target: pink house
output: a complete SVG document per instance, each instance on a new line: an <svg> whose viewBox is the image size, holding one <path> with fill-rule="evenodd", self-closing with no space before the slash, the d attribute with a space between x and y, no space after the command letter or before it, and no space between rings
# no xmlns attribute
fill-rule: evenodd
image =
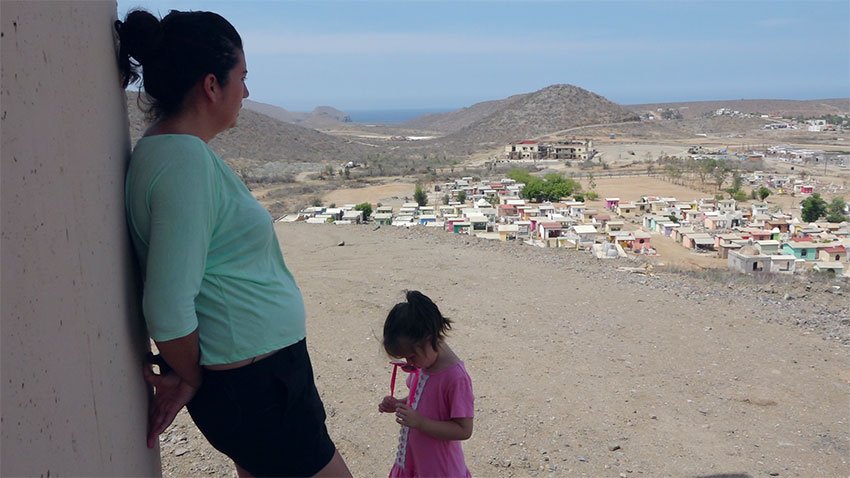
<svg viewBox="0 0 850 478"><path fill-rule="evenodd" d="M633 234L634 240L631 245L633 251L639 251L643 249L647 249L651 248L650 240L651 236L649 233L642 231L634 231Z"/></svg>
<svg viewBox="0 0 850 478"><path fill-rule="evenodd" d="M448 232L454 232L454 224L457 223L463 222L466 220L463 218L449 218L451 219L446 219L444 223L445 229Z"/></svg>
<svg viewBox="0 0 850 478"><path fill-rule="evenodd" d="M497 213L497 217L516 216L517 214L517 209L514 205L503 204L498 206Z"/></svg>
<svg viewBox="0 0 850 478"><path fill-rule="evenodd" d="M605 201L606 203L605 208L609 210L614 210L619 206L620 200L619 198L606 198Z"/></svg>
<svg viewBox="0 0 850 478"><path fill-rule="evenodd" d="M751 239L755 242L756 241L760 241L771 240L772 234L770 230L758 230L753 229L749 230L741 230L741 239L744 240Z"/></svg>
<svg viewBox="0 0 850 478"><path fill-rule="evenodd" d="M560 237L564 228L559 222L540 222L538 225L540 239L544 240L552 238Z"/></svg>

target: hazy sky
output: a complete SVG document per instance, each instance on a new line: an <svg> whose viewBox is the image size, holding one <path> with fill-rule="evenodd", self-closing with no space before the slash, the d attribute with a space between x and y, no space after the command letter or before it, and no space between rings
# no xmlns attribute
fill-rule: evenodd
<svg viewBox="0 0 850 478"><path fill-rule="evenodd" d="M343 110L429 108L455 108L536 90L555 83L572 83L622 104L744 98L808 99L850 97L850 1L603 1L475 1L250 1L118 0L119 17L139 6L164 16L169 10L213 10L231 21L243 37L248 65L251 99L299 111L326 104Z"/></svg>

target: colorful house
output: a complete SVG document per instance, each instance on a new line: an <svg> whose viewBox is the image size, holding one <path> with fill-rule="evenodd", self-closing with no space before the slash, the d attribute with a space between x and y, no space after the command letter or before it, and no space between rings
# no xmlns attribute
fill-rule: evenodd
<svg viewBox="0 0 850 478"><path fill-rule="evenodd" d="M796 263L794 256L785 255L773 256L759 253L752 243L748 243L735 252L735 250L729 251L727 262L729 268L738 272L749 274L775 273L782 274L794 274Z"/></svg>
<svg viewBox="0 0 850 478"><path fill-rule="evenodd" d="M802 259L809 262L813 262L817 260L817 253L818 249L817 245L810 241L805 241L793 240L782 245L782 251L784 254L791 255L798 259Z"/></svg>
<svg viewBox="0 0 850 478"><path fill-rule="evenodd" d="M823 262L847 262L847 253L846 248L842 245L836 245L834 246L821 248L818 253L818 261Z"/></svg>
<svg viewBox="0 0 850 478"><path fill-rule="evenodd" d="M625 218L629 218L635 216L637 213L639 207L635 204L630 202L628 203L622 203L617 205L616 211L618 215Z"/></svg>
<svg viewBox="0 0 850 478"><path fill-rule="evenodd" d="M499 241L507 241L518 240L519 226L515 224L497 224L497 231L499 235Z"/></svg>
<svg viewBox="0 0 850 478"><path fill-rule="evenodd" d="M639 252L643 250L647 250L651 248L650 240L652 236L648 233L643 231L633 231L634 240L632 246L632 251Z"/></svg>

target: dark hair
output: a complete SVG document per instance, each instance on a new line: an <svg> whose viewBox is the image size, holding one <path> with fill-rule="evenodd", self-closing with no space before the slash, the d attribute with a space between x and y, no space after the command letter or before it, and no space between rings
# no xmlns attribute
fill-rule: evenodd
<svg viewBox="0 0 850 478"><path fill-rule="evenodd" d="M417 346L428 338L433 348L437 349L439 342L445 339L447 333L451 328L452 321L442 315L436 304L429 298L418 291L406 291L406 302L397 303L390 311L385 321L383 332L383 345L386 352L392 356L399 357L408 352L411 346Z"/></svg>
<svg viewBox="0 0 850 478"><path fill-rule="evenodd" d="M227 84L230 71L238 62L238 53L242 51L242 40L235 28L225 19L216 13L199 11L183 12L173 10L160 21L152 14L143 10L133 10L127 14L124 21L114 22L120 44L118 60L122 86L126 88L128 84L140 82L146 94L148 106L146 111L150 119L158 119L172 115L181 108L187 92L205 75L212 73L223 86Z"/></svg>

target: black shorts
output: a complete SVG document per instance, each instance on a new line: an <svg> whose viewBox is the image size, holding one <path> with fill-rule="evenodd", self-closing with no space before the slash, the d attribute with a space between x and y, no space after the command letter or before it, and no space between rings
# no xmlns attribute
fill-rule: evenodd
<svg viewBox="0 0 850 478"><path fill-rule="evenodd" d="M215 448L228 456L254 476L313 476L329 463L335 452L335 447L328 434L325 424L326 414L314 382L314 378L305 339L255 363L237 369L222 371L204 370L203 385L187 407L196 425Z"/></svg>

